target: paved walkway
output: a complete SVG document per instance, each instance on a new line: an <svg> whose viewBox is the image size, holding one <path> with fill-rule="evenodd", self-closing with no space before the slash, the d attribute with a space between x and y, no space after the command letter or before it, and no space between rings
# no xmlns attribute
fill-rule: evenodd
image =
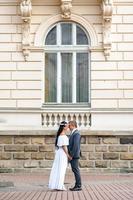
<svg viewBox="0 0 133 200"><path fill-rule="evenodd" d="M82 191L74 192L68 190L63 192L57 191L52 191L48 190L47 185L49 176L45 174L40 173L24 174L0 174L0 182L9 181L13 182L14 183L14 187L0 187L0 200L133 200L133 174L112 174L106 175L94 174L90 174L86 172L87 173L82 173L83 190ZM67 174L65 182L67 189L72 186L73 186L74 180L73 174Z"/></svg>

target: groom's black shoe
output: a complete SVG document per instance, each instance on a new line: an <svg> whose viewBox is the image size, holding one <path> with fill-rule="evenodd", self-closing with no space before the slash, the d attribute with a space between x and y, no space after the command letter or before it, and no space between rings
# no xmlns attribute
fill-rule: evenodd
<svg viewBox="0 0 133 200"><path fill-rule="evenodd" d="M72 187L74 188L69 188L70 191L78 191L82 190L82 188L77 186Z"/></svg>

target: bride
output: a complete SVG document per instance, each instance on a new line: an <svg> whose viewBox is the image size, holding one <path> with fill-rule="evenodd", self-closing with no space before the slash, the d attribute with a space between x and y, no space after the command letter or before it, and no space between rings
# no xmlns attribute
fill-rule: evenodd
<svg viewBox="0 0 133 200"><path fill-rule="evenodd" d="M63 121L62 121L59 128L57 132L55 143L56 150L55 152L55 156L52 168L50 175L49 182L49 186L48 184L49 189L63 190L67 190L66 189L64 185L64 182L66 170L68 163L68 159L71 160L71 158L68 153L67 147L69 144L69 140L67 136L66 137L66 132L68 128L68 126L67 122Z"/></svg>

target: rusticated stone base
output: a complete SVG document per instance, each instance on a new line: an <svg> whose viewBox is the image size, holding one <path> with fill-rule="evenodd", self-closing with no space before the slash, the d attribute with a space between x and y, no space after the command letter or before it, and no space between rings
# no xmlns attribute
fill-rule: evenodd
<svg viewBox="0 0 133 200"><path fill-rule="evenodd" d="M10 132L6 131L4 132L0 132L0 173L5 172L29 172L46 170L51 168L54 157L54 148L55 132L46 130L44 131L32 131ZM82 156L80 160L80 164L81 170L91 172L133 172L133 132L120 132L102 131L98 132L94 131L85 131L81 133L81 146Z"/></svg>

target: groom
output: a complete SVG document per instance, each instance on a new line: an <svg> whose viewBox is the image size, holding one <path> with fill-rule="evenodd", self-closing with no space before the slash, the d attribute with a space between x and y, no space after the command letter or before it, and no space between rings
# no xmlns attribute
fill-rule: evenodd
<svg viewBox="0 0 133 200"><path fill-rule="evenodd" d="M80 143L81 137L79 132L77 128L77 124L76 121L70 121L69 124L69 128L71 132L69 139L69 143L68 150L70 157L71 155L71 159L70 161L71 167L75 177L75 186L72 188L69 189L72 191L77 191L82 190L81 185L81 179L79 167L80 150Z"/></svg>

